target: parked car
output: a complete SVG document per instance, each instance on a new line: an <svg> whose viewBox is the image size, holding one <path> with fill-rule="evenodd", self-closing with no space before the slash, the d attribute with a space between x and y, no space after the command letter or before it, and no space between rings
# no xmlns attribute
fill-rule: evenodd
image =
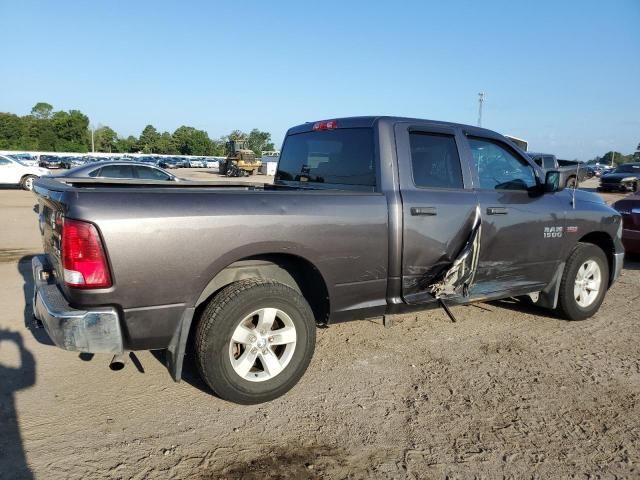
<svg viewBox="0 0 640 480"><path fill-rule="evenodd" d="M626 163L619 166L610 173L606 173L601 176L599 190L604 191L637 191L640 183L640 163Z"/></svg>
<svg viewBox="0 0 640 480"><path fill-rule="evenodd" d="M49 175L49 171L43 168L35 166L27 166L20 161L8 156L0 155L0 184L4 186L19 186L26 190L32 190L34 180L42 176Z"/></svg>
<svg viewBox="0 0 640 480"><path fill-rule="evenodd" d="M160 168L142 162L104 161L106 162L91 163L72 169L61 175L56 176L56 178L111 178L132 179L151 180L174 181L180 180L172 174Z"/></svg>
<svg viewBox="0 0 640 480"><path fill-rule="evenodd" d="M205 161L204 163L203 159L197 158L192 158L188 159L190 169L191 168L205 168L206 166Z"/></svg>
<svg viewBox="0 0 640 480"><path fill-rule="evenodd" d="M57 169L64 168L63 163L60 157L55 156L51 155L40 155L39 160L38 166L42 168L53 169Z"/></svg>
<svg viewBox="0 0 640 480"><path fill-rule="evenodd" d="M20 154L15 154L5 155L8 157L16 160L22 164L29 167L38 167L38 160L30 154L18 153Z"/></svg>
<svg viewBox="0 0 640 480"><path fill-rule="evenodd" d="M204 382L222 398L245 404L269 401L289 391L306 371L314 351L316 326L435 307L522 296L566 319L583 320L597 312L609 287L619 277L623 262L621 216L594 192L563 190L558 170L542 170L529 156L498 133L472 126L397 117L353 117L298 125L287 132L273 185L144 184L139 186L42 179L35 183L45 255L34 257L35 312L55 344L68 350L112 353L117 363L128 350L167 349L167 362L174 378L179 380L188 341Z"/></svg>
<svg viewBox="0 0 640 480"><path fill-rule="evenodd" d="M158 166L162 168L168 169L181 168L182 163L180 160L173 158L169 157L165 157L158 161Z"/></svg>
<svg viewBox="0 0 640 480"><path fill-rule="evenodd" d="M576 162L563 160L558 160L555 155L542 153L528 152L528 155L533 159L536 164L546 170L551 169L560 171L561 175L560 183L567 188L571 188L577 185L588 177L586 168L580 162Z"/></svg>
<svg viewBox="0 0 640 480"><path fill-rule="evenodd" d="M627 252L631 253L640 254L640 192L636 192L614 203L613 206L622 216L623 222L622 241Z"/></svg>

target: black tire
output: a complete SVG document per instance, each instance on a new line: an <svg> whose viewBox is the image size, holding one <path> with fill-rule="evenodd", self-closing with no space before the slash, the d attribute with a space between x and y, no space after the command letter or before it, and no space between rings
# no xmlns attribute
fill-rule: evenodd
<svg viewBox="0 0 640 480"><path fill-rule="evenodd" d="M609 285L609 265L605 254L601 248L592 244L584 243L578 243L571 253L566 263L561 282L558 301L557 312L561 317L570 320L583 320L591 317L597 312L601 305ZM574 295L574 288L578 271L587 260L592 260L597 263L601 273L601 281L598 293L594 301L585 308L579 305Z"/></svg>
<svg viewBox="0 0 640 480"><path fill-rule="evenodd" d="M218 396L229 401L241 404L255 404L270 401L286 393L297 383L307 369L315 348L316 327L313 313L309 305L301 294L289 286L270 280L248 279L233 283L224 288L212 299L203 312L196 329L195 340L196 361L201 377ZM293 322L297 335L295 348L289 362L280 373L270 379L258 382L250 381L240 376L233 368L230 357L230 346L233 333L242 320L253 312L262 308L277 308L286 313Z"/></svg>
<svg viewBox="0 0 640 480"><path fill-rule="evenodd" d="M574 188L577 182L576 177L570 177L566 180L565 187L568 188Z"/></svg>
<svg viewBox="0 0 640 480"><path fill-rule="evenodd" d="M28 191L32 191L33 187L33 181L37 179L38 177L34 175L27 175L21 179L20 186L23 189Z"/></svg>

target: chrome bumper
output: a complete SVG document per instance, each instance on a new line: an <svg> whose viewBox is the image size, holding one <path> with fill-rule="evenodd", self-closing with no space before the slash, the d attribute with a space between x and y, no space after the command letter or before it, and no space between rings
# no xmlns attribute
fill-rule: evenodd
<svg viewBox="0 0 640 480"><path fill-rule="evenodd" d="M623 267L624 261L624 252L620 253L614 253L613 258L613 270L611 274L611 284L613 284L619 277L621 273Z"/></svg>
<svg viewBox="0 0 640 480"><path fill-rule="evenodd" d="M88 310L78 310L71 307L67 302L50 272L52 270L47 261L46 256L35 256L32 260L32 267L34 282L33 314L36 319L40 320L51 339L59 347L67 350L93 353L123 353L123 341L118 314L116 309L112 307L101 307Z"/></svg>

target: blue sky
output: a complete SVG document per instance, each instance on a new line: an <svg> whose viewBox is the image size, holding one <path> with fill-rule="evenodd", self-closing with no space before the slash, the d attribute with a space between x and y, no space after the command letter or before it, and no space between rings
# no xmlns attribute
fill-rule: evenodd
<svg viewBox="0 0 640 480"><path fill-rule="evenodd" d="M3 73L0 77L0 110L24 114L38 101L48 101L57 109L80 109L96 124L109 125L122 135L138 134L147 123L169 132L184 124L207 130L215 138L237 128L248 130L254 127L269 131L278 146L289 126L312 120L364 114L392 114L476 124L478 91L487 92L482 126L530 140L531 150L553 152L564 158L587 159L613 149L629 154L640 141L640 0L402 2L349 1L293 2L124 1L92 2L7 0L0 2L0 55Z"/></svg>

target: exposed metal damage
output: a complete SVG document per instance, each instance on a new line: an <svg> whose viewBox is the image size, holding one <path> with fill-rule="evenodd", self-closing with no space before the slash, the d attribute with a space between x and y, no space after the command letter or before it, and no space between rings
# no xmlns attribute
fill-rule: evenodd
<svg viewBox="0 0 640 480"><path fill-rule="evenodd" d="M445 298L449 296L462 294L464 297L468 296L476 274L478 263L481 237L482 223L480 207L476 206L474 219L468 239L449 269L445 271L440 281L436 282L429 286L430 292L435 298L440 299Z"/></svg>

